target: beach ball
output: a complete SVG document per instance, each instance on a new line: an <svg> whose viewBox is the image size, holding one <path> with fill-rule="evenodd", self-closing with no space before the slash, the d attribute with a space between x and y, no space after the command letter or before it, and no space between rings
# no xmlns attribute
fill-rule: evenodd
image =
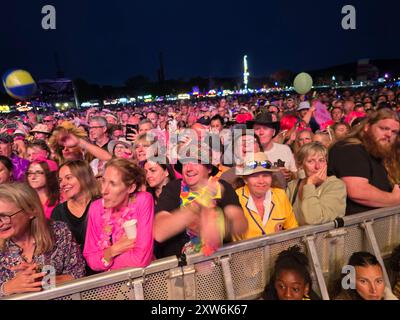
<svg viewBox="0 0 400 320"><path fill-rule="evenodd" d="M312 77L307 73L301 72L303 73L299 73L295 78L293 83L295 91L299 94L305 94L309 92L311 90L313 83Z"/></svg>
<svg viewBox="0 0 400 320"><path fill-rule="evenodd" d="M12 97L16 99L23 100L27 99L35 93L37 87L35 82L30 73L24 70L20 69L8 70L4 75L2 79L4 87L7 93Z"/></svg>

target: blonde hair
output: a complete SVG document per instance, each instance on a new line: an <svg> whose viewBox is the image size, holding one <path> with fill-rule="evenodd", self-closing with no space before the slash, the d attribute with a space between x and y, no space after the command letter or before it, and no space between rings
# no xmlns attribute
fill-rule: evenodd
<svg viewBox="0 0 400 320"><path fill-rule="evenodd" d="M66 162L60 166L58 171L59 173L62 167L67 166L70 170L73 176L74 176L79 180L81 191L86 193L89 195L90 199L94 199L99 197L100 193L99 187L95 178L92 170L86 161L82 160L75 160Z"/></svg>
<svg viewBox="0 0 400 320"><path fill-rule="evenodd" d="M328 151L326 147L319 142L312 142L302 146L298 151L295 156L296 158L296 162L299 167L303 165L308 156L318 154L322 154L327 160Z"/></svg>
<svg viewBox="0 0 400 320"><path fill-rule="evenodd" d="M54 152L56 156L58 163L61 164L65 161L63 157L62 152L63 146L59 144L59 141L62 135L64 135L68 133L72 134L79 138L84 138L88 137L84 129L76 127L74 124L68 121L64 121L57 127L56 127L51 136L49 139L49 145L50 147Z"/></svg>
<svg viewBox="0 0 400 320"><path fill-rule="evenodd" d="M22 209L25 214L34 216L34 219L30 223L30 228L31 234L35 240L36 246L34 255L39 255L43 254L51 250L54 246L54 242L48 222L45 217L41 203L37 193L26 183L8 183L0 185L0 200L5 202L12 203L16 206ZM0 238L0 251L3 251L6 240Z"/></svg>

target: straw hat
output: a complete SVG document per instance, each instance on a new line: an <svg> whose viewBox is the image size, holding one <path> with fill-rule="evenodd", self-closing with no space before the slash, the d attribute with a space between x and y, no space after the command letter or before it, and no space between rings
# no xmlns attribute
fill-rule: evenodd
<svg viewBox="0 0 400 320"><path fill-rule="evenodd" d="M280 171L277 167L273 167L273 165L268 159L265 153L263 152L256 152L258 153L251 154L245 159L244 164L241 175L244 176L248 176L256 173L263 172L271 172L271 173Z"/></svg>

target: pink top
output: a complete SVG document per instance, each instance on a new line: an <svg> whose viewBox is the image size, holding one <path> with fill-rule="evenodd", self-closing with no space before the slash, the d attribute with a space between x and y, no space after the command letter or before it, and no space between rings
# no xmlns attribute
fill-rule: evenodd
<svg viewBox="0 0 400 320"><path fill-rule="evenodd" d="M110 245L104 244L105 230L111 226L104 226L104 218L106 215L102 199L92 202L88 214L88 222L84 249L83 254L89 267L96 271L104 271L120 269L130 267L145 267L152 261L153 253L153 229L154 207L154 202L150 193L144 192L137 192L133 201L129 202L127 214L120 215L120 219L117 219L112 227L111 235L113 243L117 242L124 234L122 225L125 220L137 219L137 236L134 248L131 249L114 258L109 266L106 266L102 260L104 256L104 250Z"/></svg>
<svg viewBox="0 0 400 320"><path fill-rule="evenodd" d="M51 206L49 205L49 201L48 199L44 205L42 205L46 219L50 220L51 218L52 212L53 210L59 203L57 200L53 206Z"/></svg>

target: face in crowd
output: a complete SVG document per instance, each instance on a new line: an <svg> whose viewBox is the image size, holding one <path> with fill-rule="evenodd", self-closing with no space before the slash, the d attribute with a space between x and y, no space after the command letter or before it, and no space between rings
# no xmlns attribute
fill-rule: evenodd
<svg viewBox="0 0 400 320"><path fill-rule="evenodd" d="M144 168L146 172L146 181L151 188L156 188L164 185L165 183L168 179L169 175L168 170L162 167L156 162L147 161L145 165L144 164Z"/></svg>
<svg viewBox="0 0 400 320"><path fill-rule="evenodd" d="M209 176L209 168L205 165L197 163L185 163L182 167L182 173L184 181L185 181L190 188L194 189L198 186L206 184L208 180Z"/></svg>
<svg viewBox="0 0 400 320"><path fill-rule="evenodd" d="M25 234L30 226L30 222L35 217L27 214L19 207L13 202L4 200L0 200L0 239L7 239Z"/></svg>
<svg viewBox="0 0 400 320"><path fill-rule="evenodd" d="M275 133L275 129L268 127L264 125L258 124L254 124L254 127L253 127L255 134L259 137L261 144L264 148L270 144Z"/></svg>
<svg viewBox="0 0 400 320"><path fill-rule="evenodd" d="M340 122L343 116L343 112L341 108L335 107L331 112L332 120L335 122Z"/></svg>
<svg viewBox="0 0 400 320"><path fill-rule="evenodd" d="M299 133L298 138L298 143L300 147L304 145L312 142L312 138L311 133L310 131L303 131Z"/></svg>
<svg viewBox="0 0 400 320"><path fill-rule="evenodd" d="M70 168L66 165L60 168L59 173L59 178L60 192L62 193L66 200L72 199L73 198L79 195L82 191L81 185L79 181L79 177L74 176Z"/></svg>
<svg viewBox="0 0 400 320"><path fill-rule="evenodd" d="M345 137L349 132L349 131L348 127L344 124L341 124L337 125L334 132L336 139L341 139Z"/></svg>
<svg viewBox="0 0 400 320"><path fill-rule="evenodd" d="M36 190L45 188L46 186L46 177L45 172L40 164L35 162L30 164L27 171L27 179L29 184L32 188Z"/></svg>
<svg viewBox="0 0 400 320"><path fill-rule="evenodd" d="M260 152L260 148L254 136L246 134L239 138L235 147L235 151L236 157L238 157L242 160L246 158L246 155L250 153L250 154Z"/></svg>
<svg viewBox="0 0 400 320"><path fill-rule="evenodd" d="M136 144L135 145L135 149L136 157L139 162L145 161L148 157L147 156L147 151L150 147L150 143L145 141L140 141Z"/></svg>
<svg viewBox="0 0 400 320"><path fill-rule="evenodd" d="M12 176L12 171L10 171L0 160L0 184L11 182Z"/></svg>
<svg viewBox="0 0 400 320"><path fill-rule="evenodd" d="M210 125L211 131L218 134L223 130L223 126L220 120L218 119L214 119L216 120L212 120Z"/></svg>
<svg viewBox="0 0 400 320"><path fill-rule="evenodd" d="M158 124L158 115L156 113L152 112L150 112L149 114L148 112L147 119L150 120L154 128L157 128Z"/></svg>
<svg viewBox="0 0 400 320"><path fill-rule="evenodd" d="M365 126L365 130L366 134L375 141L375 142L383 152L390 152L392 147L393 146L400 131L400 123L393 119L383 119L374 124Z"/></svg>
<svg viewBox="0 0 400 320"><path fill-rule="evenodd" d="M359 295L365 300L380 300L383 298L385 286L382 269L379 265L369 265L365 266L355 266L356 274L356 290Z"/></svg>
<svg viewBox="0 0 400 320"><path fill-rule="evenodd" d="M69 161L78 160L82 159L82 152L80 148L78 147L70 147L64 146L62 150L62 155L65 161Z"/></svg>
<svg viewBox="0 0 400 320"><path fill-rule="evenodd" d="M263 197L268 191L271 187L272 181L272 173L270 172L260 172L252 174L246 177L244 177L244 179L248 187L251 194L256 197L259 198Z"/></svg>
<svg viewBox="0 0 400 320"><path fill-rule="evenodd" d="M107 129L108 128L97 121L90 121L89 128L89 136L92 142L93 141L97 141L103 139L106 133Z"/></svg>
<svg viewBox="0 0 400 320"><path fill-rule="evenodd" d="M130 159L133 157L133 153L131 148L130 148L124 144L120 143L117 143L114 148L114 156L117 158L121 158Z"/></svg>
<svg viewBox="0 0 400 320"><path fill-rule="evenodd" d="M128 203L130 194L136 190L136 185L127 186L123 181L122 172L118 168L113 166L107 167L103 176L102 181L101 191L104 202L104 208L120 208L126 206Z"/></svg>
<svg viewBox="0 0 400 320"><path fill-rule="evenodd" d="M305 295L308 295L310 289L308 283L306 283L304 278L297 272L293 270L282 270L277 276L275 280L274 286L278 296L278 300L302 300Z"/></svg>
<svg viewBox="0 0 400 320"><path fill-rule="evenodd" d="M12 144L10 143L5 143L4 141L0 141L0 154L1 156L10 157L12 153Z"/></svg>
<svg viewBox="0 0 400 320"><path fill-rule="evenodd" d="M320 152L312 152L314 153L310 153L306 156L302 165L303 168L307 177L311 176L321 170L322 167L327 165L327 161L326 156Z"/></svg>

